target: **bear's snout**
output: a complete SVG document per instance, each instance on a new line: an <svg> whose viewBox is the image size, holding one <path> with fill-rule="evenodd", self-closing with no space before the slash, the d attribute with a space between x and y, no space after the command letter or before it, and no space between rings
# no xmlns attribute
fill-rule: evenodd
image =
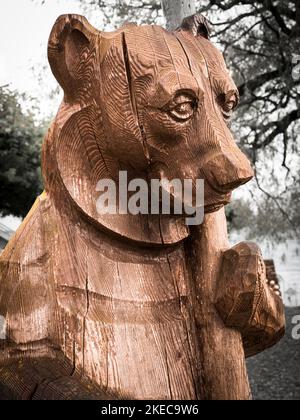
<svg viewBox="0 0 300 420"><path fill-rule="evenodd" d="M238 151L238 153L218 154L205 164L204 170L206 179L210 186L215 190L221 193L227 193L250 181L254 177L254 172L248 159L242 152Z"/></svg>

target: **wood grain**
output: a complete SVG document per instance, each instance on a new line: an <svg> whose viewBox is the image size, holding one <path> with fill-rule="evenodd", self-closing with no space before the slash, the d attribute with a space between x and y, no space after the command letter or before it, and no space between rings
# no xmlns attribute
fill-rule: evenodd
<svg viewBox="0 0 300 420"><path fill-rule="evenodd" d="M64 90L64 99L44 142L42 163L45 189L0 257L0 314L7 320L7 338L0 343L0 392L4 399L154 399L160 400L249 399L250 393L244 358L278 342L284 331L283 302L267 287L261 254L255 246L242 244L230 250L227 237L224 207L230 200L231 191L251 179L253 172L247 159L238 148L227 124L231 112L238 103L238 92L227 70L222 55L209 41L206 20L199 16L189 18L177 32L169 32L158 26L139 26L128 24L113 33L98 32L80 15L64 15L57 20L50 35L48 56L52 71ZM185 225L185 215L99 214L96 208L98 180L107 178L117 182L119 171L127 171L129 180L140 178L150 183L152 179L191 179L194 184L201 178L205 181L205 223L192 229Z"/></svg>

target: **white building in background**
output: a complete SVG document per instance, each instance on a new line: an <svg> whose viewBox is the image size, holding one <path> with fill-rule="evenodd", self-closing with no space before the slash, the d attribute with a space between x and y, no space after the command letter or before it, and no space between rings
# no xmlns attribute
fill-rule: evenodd
<svg viewBox="0 0 300 420"><path fill-rule="evenodd" d="M284 302L287 306L300 307L300 241L290 240L285 243L274 246L263 246L264 256L267 258L273 258L275 262L277 275L279 279L281 289L283 294Z"/></svg>
<svg viewBox="0 0 300 420"><path fill-rule="evenodd" d="M14 233L14 231L9 228L5 225L1 223L0 224L0 253L2 252L9 240L12 236Z"/></svg>
<svg viewBox="0 0 300 420"><path fill-rule="evenodd" d="M285 305L291 307L300 307L300 240L288 240L284 243L279 244L275 244L269 241L262 241L253 239L253 242L257 243L260 247L265 260L273 260L275 265L276 272ZM232 246L242 241L244 241L247 236L247 232L241 233L235 233L235 232L230 235L230 241Z"/></svg>

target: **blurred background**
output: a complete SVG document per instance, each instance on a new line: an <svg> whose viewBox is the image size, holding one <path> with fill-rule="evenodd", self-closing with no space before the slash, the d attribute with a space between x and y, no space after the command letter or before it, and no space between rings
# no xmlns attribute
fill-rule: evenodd
<svg viewBox="0 0 300 420"><path fill-rule="evenodd" d="M287 399L300 398L300 341L292 340L292 318L300 313L300 108L300 0L260 1L234 0L221 1L195 0L196 8L210 20L213 28L212 39L222 50L241 95L241 104L232 122L232 129L240 146L250 158L255 168L255 179L235 193L233 202L227 209L230 237L233 244L242 240L253 240L261 245L265 258L269 260L273 281L279 284L287 309L288 331L286 340L274 349L249 361L249 370L255 399ZM0 2L1 27L0 31L0 252L26 215L36 197L43 189L40 167L40 152L43 138L62 98L62 93L51 73L47 60L47 41L52 27L58 15L66 13L84 14L97 29L111 31L127 21L166 25L160 0L10 0Z"/></svg>

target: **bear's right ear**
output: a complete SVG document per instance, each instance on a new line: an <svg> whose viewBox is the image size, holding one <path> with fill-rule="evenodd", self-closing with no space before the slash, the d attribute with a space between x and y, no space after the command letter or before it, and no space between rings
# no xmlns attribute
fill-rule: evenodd
<svg viewBox="0 0 300 420"><path fill-rule="evenodd" d="M95 41L100 33L82 16L70 14L72 15L63 15L58 18L50 34L48 45L48 58L53 73L59 83L64 90L67 96L73 96L73 92L75 92L89 73L87 66L94 64L89 62L95 57L93 53L95 45Z"/></svg>
<svg viewBox="0 0 300 420"><path fill-rule="evenodd" d="M195 37L200 36L204 37L204 38L208 39L210 38L211 30L211 26L208 20L202 14L198 13L197 14L187 17L184 19L179 29L187 31L192 33Z"/></svg>

